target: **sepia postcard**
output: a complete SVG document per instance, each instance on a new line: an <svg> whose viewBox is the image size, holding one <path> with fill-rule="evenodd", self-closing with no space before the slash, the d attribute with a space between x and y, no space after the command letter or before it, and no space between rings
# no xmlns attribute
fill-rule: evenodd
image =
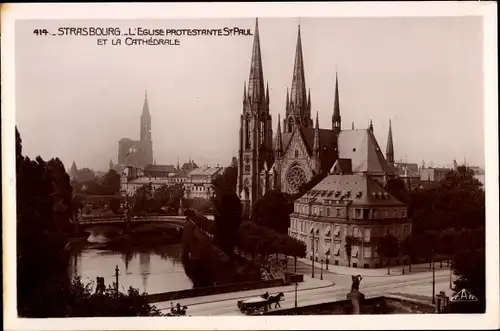
<svg viewBox="0 0 500 331"><path fill-rule="evenodd" d="M497 22L495 1L462 2L308 3L224 3L2 4L2 151L4 314L5 330L322 329L422 329L499 328L499 306Z"/></svg>

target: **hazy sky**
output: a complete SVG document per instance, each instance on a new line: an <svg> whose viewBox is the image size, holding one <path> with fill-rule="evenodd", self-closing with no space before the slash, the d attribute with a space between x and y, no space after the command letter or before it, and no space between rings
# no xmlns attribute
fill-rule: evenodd
<svg viewBox="0 0 500 331"><path fill-rule="evenodd" d="M32 157L40 155L44 158L59 156L68 168L74 160L78 166L106 170L110 159L117 163L118 141L123 138L139 139L140 118L146 89L151 113L154 156L158 164L175 164L179 156L181 163L191 157L199 164L228 164L237 151L244 80L248 80L253 36L190 36L178 37L181 46L111 46L97 46L97 37L39 36L33 34L33 29L46 29L52 33L62 26L120 27L123 31L129 28L215 28L236 27L254 29L255 19L225 20L194 20L18 21L16 28L16 121L23 140L24 153ZM482 20L478 17L423 18L347 18L259 19L259 25L264 76L269 81L271 110L275 132L279 113L283 118L287 86L291 86L298 22L301 29L307 88L311 88L312 112L319 111L320 128L330 128L334 97L335 72L338 67L342 127L349 130L353 120L356 128L366 128L372 118L377 141L385 152L389 119L392 120L395 158L420 163L451 164L454 157L461 163L465 155L469 164L484 165L482 47Z"/></svg>

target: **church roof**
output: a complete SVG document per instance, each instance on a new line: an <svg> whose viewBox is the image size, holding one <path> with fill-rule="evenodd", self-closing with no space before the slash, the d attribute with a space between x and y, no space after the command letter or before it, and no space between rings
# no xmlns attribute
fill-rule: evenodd
<svg viewBox="0 0 500 331"><path fill-rule="evenodd" d="M184 163L181 167L181 170L188 172L193 170L199 167L198 166L194 161L193 161L192 161Z"/></svg>
<svg viewBox="0 0 500 331"><path fill-rule="evenodd" d="M336 141L336 134L332 130L326 129L319 129L320 154L321 162L321 170L326 171L330 170L335 160L335 153L334 148ZM302 136L308 150L309 155L312 155L314 142L314 128L309 128L301 127L298 129L301 136ZM289 132L287 133L282 133L281 135L283 147L283 155L287 151L293 132Z"/></svg>
<svg viewBox="0 0 500 331"><path fill-rule="evenodd" d="M393 196L375 181L365 174L354 174L350 175L330 175L325 178L302 197L305 199L312 199L314 203L321 203L327 200L339 201L344 202L348 202L352 205L402 206L404 204Z"/></svg>
<svg viewBox="0 0 500 331"><path fill-rule="evenodd" d="M199 167L201 168L197 168L192 171L188 173L188 176L212 176L220 172L223 169L220 167Z"/></svg>
<svg viewBox="0 0 500 331"><path fill-rule="evenodd" d="M361 172L365 172L374 174L379 173L383 173L394 174L394 169L387 163L375 138L371 132L367 129L358 129L356 130L342 130L339 135L338 140L339 158L344 159L351 159L352 165L352 171L356 173Z"/></svg>
<svg viewBox="0 0 500 331"><path fill-rule="evenodd" d="M144 169L145 172L166 172L171 173L176 171L176 169L174 165L146 165Z"/></svg>
<svg viewBox="0 0 500 331"><path fill-rule="evenodd" d="M352 172L352 164L351 159L337 159L334 164L331 170L330 169L330 173L337 174L343 173L346 174L351 174Z"/></svg>

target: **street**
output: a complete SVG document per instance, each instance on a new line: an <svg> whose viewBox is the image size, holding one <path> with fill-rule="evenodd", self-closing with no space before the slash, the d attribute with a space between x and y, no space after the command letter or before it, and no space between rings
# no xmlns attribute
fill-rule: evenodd
<svg viewBox="0 0 500 331"><path fill-rule="evenodd" d="M210 316L221 315L225 316L242 315L237 306L237 301L259 296L267 291L272 295L281 292L285 293L285 300L280 303L282 309L295 307L295 285L229 293L216 295L183 299L178 301L183 305L188 306L188 315L195 316ZM323 280L319 280L321 269L315 270L315 279L310 278L311 266L297 261L297 272L304 272L304 283L299 284L297 294L298 305L302 306L341 300L345 300L352 284L351 275L341 275L323 270ZM430 302L432 295L432 271L400 275L393 275L385 277L377 276L364 276L361 282L360 290L367 298L391 293L401 295L406 295L422 297L428 297ZM442 291L449 292L449 270L436 270L436 284L435 293ZM164 312L170 308L170 302L161 302L154 304Z"/></svg>

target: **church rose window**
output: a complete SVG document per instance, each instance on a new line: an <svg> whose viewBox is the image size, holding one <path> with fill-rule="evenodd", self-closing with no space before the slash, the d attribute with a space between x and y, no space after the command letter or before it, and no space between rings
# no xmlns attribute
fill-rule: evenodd
<svg viewBox="0 0 500 331"><path fill-rule="evenodd" d="M288 186L288 190L291 194L292 193L298 192L299 187L307 181L306 175L303 169L298 166L293 166L288 172L286 178Z"/></svg>

